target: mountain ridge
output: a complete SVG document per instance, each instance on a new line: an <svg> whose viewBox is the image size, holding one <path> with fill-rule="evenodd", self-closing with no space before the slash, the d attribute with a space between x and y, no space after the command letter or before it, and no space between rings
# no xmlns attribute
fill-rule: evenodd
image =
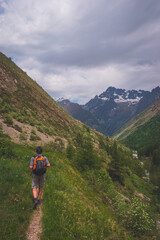
<svg viewBox="0 0 160 240"><path fill-rule="evenodd" d="M68 112L74 117L100 132L106 135L112 136L116 132L129 121L139 113L143 111L148 107L155 101L160 97L160 87L155 87L152 91L138 90L132 90L118 89L114 87L110 87L98 96L97 95L84 105L80 105L72 103L69 100L63 99L57 102ZM96 124L86 118L90 111L91 114L89 119L96 120ZM81 112L80 117L78 116L78 112ZM85 113L82 109L86 110ZM82 118L83 115L83 120Z"/></svg>

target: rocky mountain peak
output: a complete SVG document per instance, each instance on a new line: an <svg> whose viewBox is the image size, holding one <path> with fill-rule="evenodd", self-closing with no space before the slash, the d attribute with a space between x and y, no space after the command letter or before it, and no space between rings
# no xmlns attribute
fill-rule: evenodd
<svg viewBox="0 0 160 240"><path fill-rule="evenodd" d="M62 107L62 105L66 105L71 102L69 100L62 97L63 98L59 98L57 101L57 103L59 103Z"/></svg>
<svg viewBox="0 0 160 240"><path fill-rule="evenodd" d="M127 90L113 87L109 87L108 89L99 95L97 95L89 101L89 102L82 106L75 104L71 103L69 100L62 98L57 101L62 107L74 117L83 122L91 127L96 129L100 131L105 134L110 136L121 128L122 126L139 113L143 111L156 101L160 96L160 87L157 87L151 91L139 90Z"/></svg>
<svg viewBox="0 0 160 240"><path fill-rule="evenodd" d="M123 102L127 102L131 104L135 104L139 102L141 98L143 98L147 91L141 90L128 90L128 91L124 89L117 89L113 87L109 87L106 91L99 95L99 98L103 100L108 100L112 99L117 103Z"/></svg>

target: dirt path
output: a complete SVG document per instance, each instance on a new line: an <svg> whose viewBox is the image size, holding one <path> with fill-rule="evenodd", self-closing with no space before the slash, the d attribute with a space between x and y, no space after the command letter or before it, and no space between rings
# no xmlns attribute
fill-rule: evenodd
<svg viewBox="0 0 160 240"><path fill-rule="evenodd" d="M28 229L26 235L27 240L40 240L40 236L42 232L42 225L41 221L42 217L42 206L39 207L35 210L34 210L32 218Z"/></svg>

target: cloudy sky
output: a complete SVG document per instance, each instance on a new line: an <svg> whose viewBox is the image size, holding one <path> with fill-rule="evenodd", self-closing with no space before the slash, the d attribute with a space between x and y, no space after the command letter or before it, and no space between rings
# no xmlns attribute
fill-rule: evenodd
<svg viewBox="0 0 160 240"><path fill-rule="evenodd" d="M35 80L54 98L64 97L82 104L104 91L110 86L128 89L139 89L150 90L160 84L160 0L52 0L0 0L0 51L13 59L13 61L25 71Z"/></svg>

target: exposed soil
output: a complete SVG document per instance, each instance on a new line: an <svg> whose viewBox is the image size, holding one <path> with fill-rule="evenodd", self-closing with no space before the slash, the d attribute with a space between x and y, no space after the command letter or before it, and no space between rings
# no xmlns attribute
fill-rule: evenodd
<svg viewBox="0 0 160 240"><path fill-rule="evenodd" d="M39 207L35 210L34 210L32 218L27 231L26 236L27 240L40 240L40 236L42 232L42 221L41 223L42 215L43 215L42 212L42 208L41 206Z"/></svg>
<svg viewBox="0 0 160 240"><path fill-rule="evenodd" d="M2 88L10 92L11 93L15 92L17 89L17 80L15 79L11 76L10 77L8 71L3 69L3 68L0 67L0 76L1 88Z"/></svg>
<svg viewBox="0 0 160 240"><path fill-rule="evenodd" d="M0 119L0 123L2 127L2 130L4 134L9 135L9 136L15 143L19 143L19 137L20 133L18 131L11 127L7 126L8 125L4 123L2 119Z"/></svg>
<svg viewBox="0 0 160 240"><path fill-rule="evenodd" d="M40 137L41 140L40 141L36 141L36 144L43 145L52 141L54 142L55 141L55 137L53 136L48 136L40 132L35 128L37 127L33 127L28 124L21 123L17 121L14 118L13 122L13 126L8 126L5 122L4 124L3 119L0 118L0 125L1 123L3 133L7 135L11 138L13 142L18 143L22 143L22 141L20 139L20 134L21 132L17 130L18 126L22 131L23 132L25 132L27 136L27 142L29 143L33 143L30 140L30 136L32 129L34 129L36 133L36 135Z"/></svg>

